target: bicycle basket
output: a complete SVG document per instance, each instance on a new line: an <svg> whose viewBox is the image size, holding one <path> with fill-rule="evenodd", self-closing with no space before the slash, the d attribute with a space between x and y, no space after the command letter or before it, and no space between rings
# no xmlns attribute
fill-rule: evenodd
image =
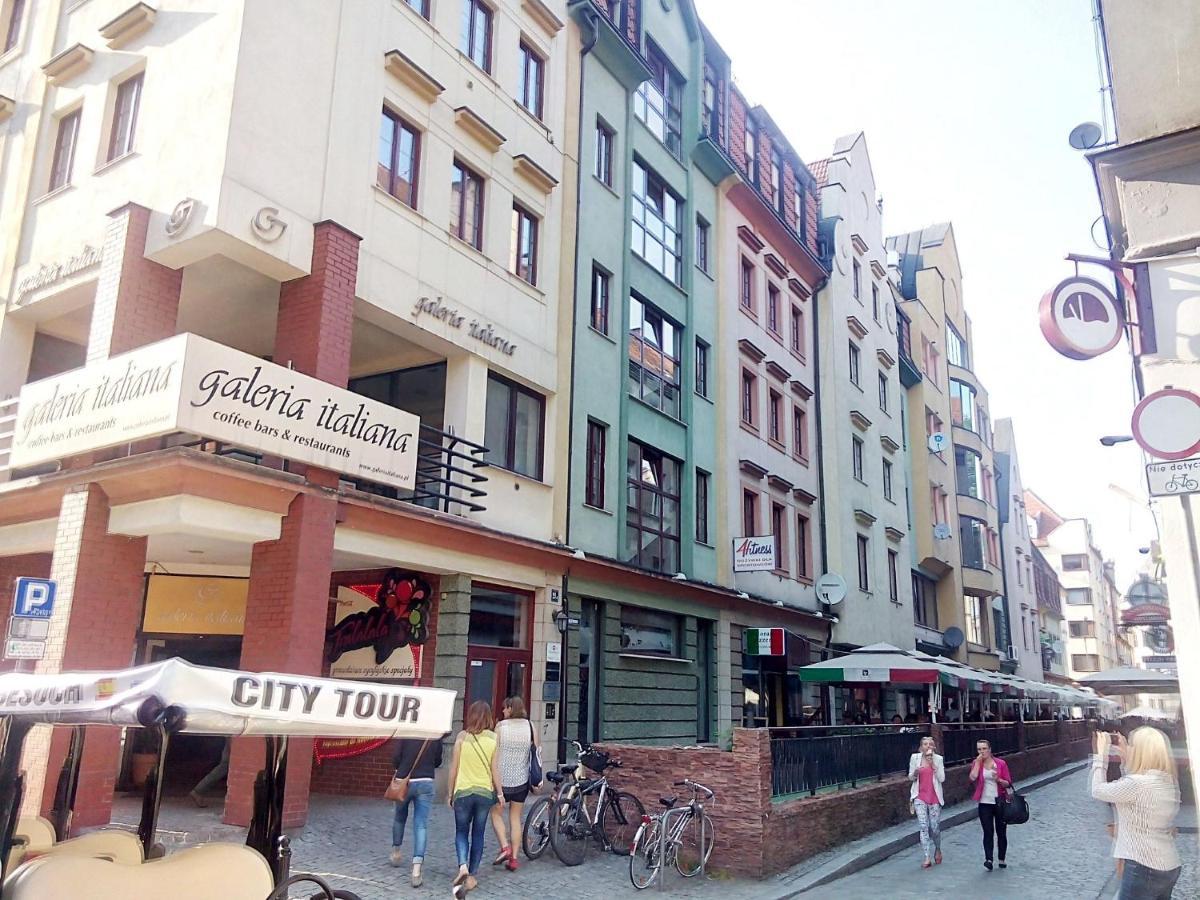
<svg viewBox="0 0 1200 900"><path fill-rule="evenodd" d="M602 772L610 765L611 759L610 755L604 751L589 749L580 756L580 762L588 769L598 773Z"/></svg>

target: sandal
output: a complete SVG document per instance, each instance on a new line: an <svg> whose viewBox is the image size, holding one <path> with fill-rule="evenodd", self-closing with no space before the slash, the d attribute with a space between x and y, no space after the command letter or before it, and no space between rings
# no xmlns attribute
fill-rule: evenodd
<svg viewBox="0 0 1200 900"><path fill-rule="evenodd" d="M457 900L461 900L466 896L468 888L465 883L469 876L467 872L458 872L452 882L452 896Z"/></svg>
<svg viewBox="0 0 1200 900"><path fill-rule="evenodd" d="M941 850L937 850L934 857L934 863L939 865L943 862L943 858Z"/></svg>
<svg viewBox="0 0 1200 900"><path fill-rule="evenodd" d="M927 869L931 867L932 863L929 858L925 858L920 866L924 869Z"/></svg>
<svg viewBox="0 0 1200 900"><path fill-rule="evenodd" d="M500 849L499 854L493 862L493 866L499 866L504 864L513 857L511 847L505 846Z"/></svg>
<svg viewBox="0 0 1200 900"><path fill-rule="evenodd" d="M519 863L516 857L510 857L505 865L506 869L511 872L515 872L519 867Z"/></svg>

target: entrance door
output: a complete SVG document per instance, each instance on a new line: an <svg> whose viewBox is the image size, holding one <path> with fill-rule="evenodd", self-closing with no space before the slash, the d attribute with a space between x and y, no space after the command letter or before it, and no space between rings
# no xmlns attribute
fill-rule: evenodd
<svg viewBox="0 0 1200 900"><path fill-rule="evenodd" d="M467 694L467 705L479 700L488 701L497 717L506 697L521 696L528 708L530 696L530 684L529 679L530 651L507 651L496 648L470 647L468 657Z"/></svg>
<svg viewBox="0 0 1200 900"><path fill-rule="evenodd" d="M530 699L531 642L530 627L532 596L525 593L481 585L473 585L469 628L466 702L468 707L471 703L482 700L491 704L494 713L499 713L505 697L522 696L528 710Z"/></svg>

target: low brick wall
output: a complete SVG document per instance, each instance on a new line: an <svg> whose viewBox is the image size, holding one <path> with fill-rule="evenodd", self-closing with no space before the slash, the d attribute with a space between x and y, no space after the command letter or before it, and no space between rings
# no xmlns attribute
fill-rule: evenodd
<svg viewBox="0 0 1200 900"><path fill-rule="evenodd" d="M766 729L735 729L732 752L706 748L670 748L620 744L598 745L623 760L624 767L610 772L610 781L638 796L650 812L659 810L659 796L686 794L671 783L687 778L704 783L717 793L717 802L707 807L717 836L710 867L741 875L766 878L803 860L909 818L907 778L899 775L868 785L807 798L778 801L772 800L770 736ZM1004 755L1017 782L1087 757L1091 742L1083 740ZM969 765L950 766L944 790L948 806L970 797Z"/></svg>

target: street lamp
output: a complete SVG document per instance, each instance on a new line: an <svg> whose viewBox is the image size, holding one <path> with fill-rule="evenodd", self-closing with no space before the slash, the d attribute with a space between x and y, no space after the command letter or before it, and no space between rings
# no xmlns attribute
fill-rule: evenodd
<svg viewBox="0 0 1200 900"><path fill-rule="evenodd" d="M1099 441L1104 447L1111 447L1117 444L1129 442L1135 439L1131 436L1127 435L1109 435L1100 438Z"/></svg>

